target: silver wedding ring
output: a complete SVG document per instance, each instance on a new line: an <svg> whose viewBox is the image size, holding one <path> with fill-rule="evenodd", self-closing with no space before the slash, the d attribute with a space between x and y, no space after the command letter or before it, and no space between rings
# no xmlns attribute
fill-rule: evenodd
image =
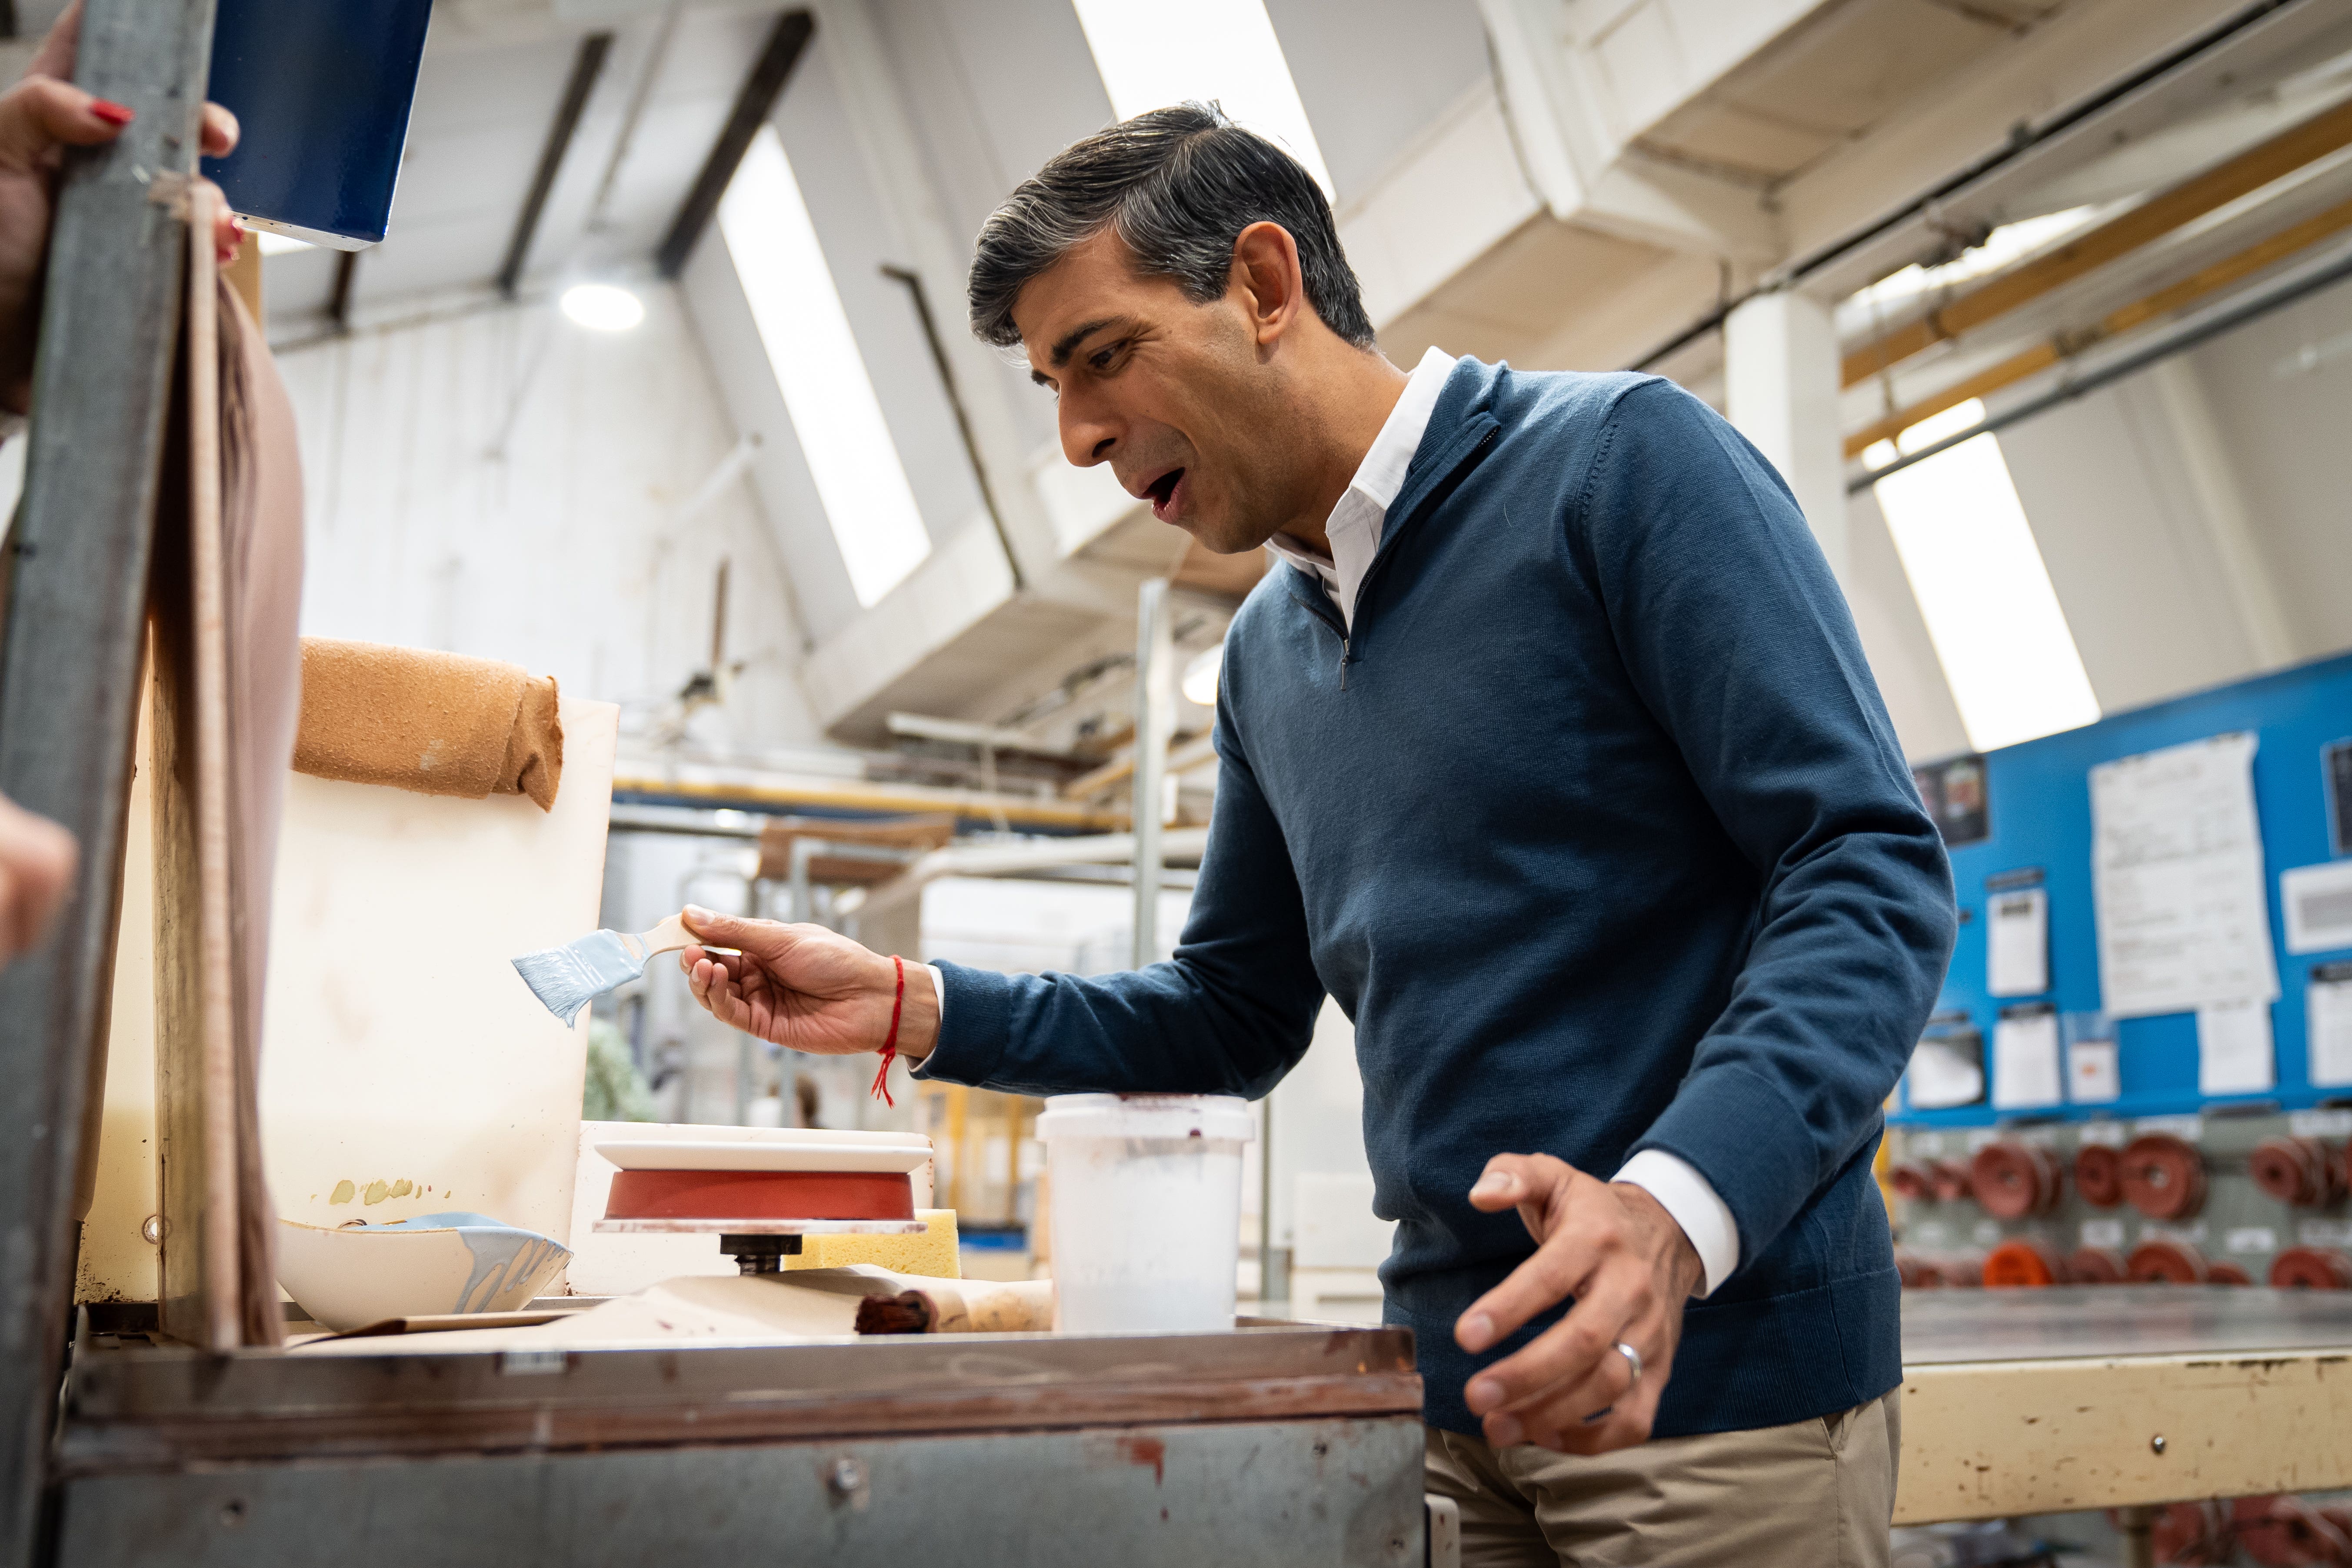
<svg viewBox="0 0 2352 1568"><path fill-rule="evenodd" d="M1640 1383L1643 1373L1643 1363L1642 1356L1635 1348L1622 1342L1617 1342L1613 1347L1629 1363L1631 1371L1631 1379L1628 1386L1630 1390Z"/></svg>

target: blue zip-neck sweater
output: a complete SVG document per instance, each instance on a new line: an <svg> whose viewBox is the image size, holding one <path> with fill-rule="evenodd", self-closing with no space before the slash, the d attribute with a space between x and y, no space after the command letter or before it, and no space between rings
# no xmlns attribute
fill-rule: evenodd
<svg viewBox="0 0 2352 1568"><path fill-rule="evenodd" d="M1387 1321L1414 1329L1430 1422L1475 1435L1463 1384L1558 1314L1477 1357L1455 1345L1454 1319L1533 1250L1517 1214L1479 1214L1465 1193L1494 1153L1547 1152L1605 1180L1635 1150L1663 1148L1702 1172L1736 1216L1742 1265L1708 1300L1692 1302L1654 1430L1663 1436L1780 1425L1858 1405L1900 1383L1897 1278L1870 1158L1891 1090L1940 988L1956 924L1948 866L1892 732L1842 596L1790 492L1768 463L1709 408L1665 381L1628 375L1523 374L1464 359L1449 378L1363 581L1350 637L1318 584L1282 565L1255 588L1228 631L1214 736L1222 768L1192 915L1172 962L1100 978L1007 975L946 963L945 1026L924 1075L1031 1094L1110 1090L1264 1094L1303 1056L1325 991L1355 1021L1376 1212L1399 1223L1384 1279Z"/></svg>

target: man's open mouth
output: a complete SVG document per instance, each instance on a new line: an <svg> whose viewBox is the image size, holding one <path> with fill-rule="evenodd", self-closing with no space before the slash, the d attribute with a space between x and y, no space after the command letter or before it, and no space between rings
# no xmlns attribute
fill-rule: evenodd
<svg viewBox="0 0 2352 1568"><path fill-rule="evenodd" d="M1164 521L1168 520L1171 506L1186 470L1179 467L1160 476L1148 486L1145 492L1151 501L1154 514Z"/></svg>

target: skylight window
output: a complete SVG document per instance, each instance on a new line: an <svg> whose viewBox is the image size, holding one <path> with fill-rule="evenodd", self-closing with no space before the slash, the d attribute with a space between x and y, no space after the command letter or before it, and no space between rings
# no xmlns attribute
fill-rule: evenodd
<svg viewBox="0 0 2352 1568"><path fill-rule="evenodd" d="M784 148L772 126L761 126L719 206L719 224L856 597L863 607L876 605L929 556L931 542Z"/></svg>
<svg viewBox="0 0 2352 1568"><path fill-rule="evenodd" d="M1115 112L1119 119L1190 100L1214 100L1236 121L1276 142L1300 160L1329 198L1334 187L1263 0L1188 0L1179 6L1163 0L1072 0Z"/></svg>
<svg viewBox="0 0 2352 1568"><path fill-rule="evenodd" d="M2101 710L1995 436L1989 431L1878 480L1874 489L1971 744L1984 752L2087 724L2099 719ZM1900 433L1896 446L1906 455L1982 421L1983 405L1973 399Z"/></svg>

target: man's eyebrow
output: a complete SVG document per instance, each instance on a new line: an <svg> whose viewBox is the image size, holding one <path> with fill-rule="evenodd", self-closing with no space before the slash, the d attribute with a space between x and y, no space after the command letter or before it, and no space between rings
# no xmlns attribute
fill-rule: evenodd
<svg viewBox="0 0 2352 1568"><path fill-rule="evenodd" d="M1056 370L1066 365L1080 343L1096 332L1113 326L1123 324L1126 319L1121 317L1097 318L1083 323L1065 334L1054 344L1049 355L1049 362Z"/></svg>

